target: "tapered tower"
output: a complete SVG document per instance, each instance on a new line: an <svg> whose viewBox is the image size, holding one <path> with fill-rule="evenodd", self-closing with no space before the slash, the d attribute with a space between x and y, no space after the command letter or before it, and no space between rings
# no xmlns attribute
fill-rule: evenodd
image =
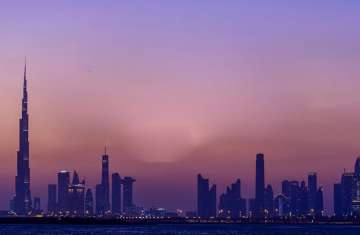
<svg viewBox="0 0 360 235"><path fill-rule="evenodd" d="M30 187L30 183L29 148L29 143L28 139L29 135L29 126L28 103L27 81L26 64L26 59L25 61L24 73L23 84L23 91L22 106L21 117L19 121L19 149L17 152L17 174L15 180L15 186L16 190L15 199L15 212L19 215L27 215L31 211L32 203Z"/></svg>

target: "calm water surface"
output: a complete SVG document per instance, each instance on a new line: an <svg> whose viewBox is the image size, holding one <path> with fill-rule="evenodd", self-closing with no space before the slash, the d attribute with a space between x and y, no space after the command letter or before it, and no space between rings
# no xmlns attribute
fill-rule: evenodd
<svg viewBox="0 0 360 235"><path fill-rule="evenodd" d="M195 225L148 225L144 226L112 225L0 225L0 235L31 235L35 234L46 235L51 234L58 235L62 234L75 235L111 234L120 235L189 235L303 235L360 235L360 226L346 225L201 225L197 224Z"/></svg>

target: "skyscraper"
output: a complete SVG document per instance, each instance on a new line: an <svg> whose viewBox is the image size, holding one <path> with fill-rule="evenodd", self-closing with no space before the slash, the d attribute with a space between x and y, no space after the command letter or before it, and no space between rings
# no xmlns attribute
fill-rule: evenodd
<svg viewBox="0 0 360 235"><path fill-rule="evenodd" d="M266 214L269 216L272 216L274 211L274 195L273 190L271 185L270 184L265 188L264 193L264 209L266 210Z"/></svg>
<svg viewBox="0 0 360 235"><path fill-rule="evenodd" d="M92 216L94 213L94 204L92 191L91 189L87 189L85 199L85 215L88 216Z"/></svg>
<svg viewBox="0 0 360 235"><path fill-rule="evenodd" d="M256 216L262 216L264 211L264 197L265 183L265 179L264 160L264 154L260 153L256 155L256 190L255 194L256 206Z"/></svg>
<svg viewBox="0 0 360 235"><path fill-rule="evenodd" d="M95 191L96 209L96 214L99 215L103 215L105 213L104 198L104 194L103 185L101 184L97 184L96 187Z"/></svg>
<svg viewBox="0 0 360 235"><path fill-rule="evenodd" d="M307 215L309 210L308 209L308 187L306 185L305 181L302 181L300 185L299 192L299 200L298 204L299 210L300 215Z"/></svg>
<svg viewBox="0 0 360 235"><path fill-rule="evenodd" d="M209 190L209 180L204 178L203 178L200 173L197 177L197 204L198 210L197 208L198 216L201 217L206 217L204 218L211 217L215 217L216 215L216 185L213 185Z"/></svg>
<svg viewBox="0 0 360 235"><path fill-rule="evenodd" d="M314 172L312 172L308 174L308 209L310 214L314 214L315 212L316 203L317 187L317 174Z"/></svg>
<svg viewBox="0 0 360 235"><path fill-rule="evenodd" d="M290 203L289 198L282 194L280 194L276 196L274 200L274 207L275 209L274 214L281 217L284 216L288 216L290 213Z"/></svg>
<svg viewBox="0 0 360 235"><path fill-rule="evenodd" d="M120 214L121 212L121 178L119 174L118 173L114 173L113 175L112 173L112 213L115 214Z"/></svg>
<svg viewBox="0 0 360 235"><path fill-rule="evenodd" d="M352 193L353 189L354 173L350 172L344 172L342 175L341 179L342 197L341 203L342 211L342 215L345 216L350 216L352 213Z"/></svg>
<svg viewBox="0 0 360 235"><path fill-rule="evenodd" d="M288 180L284 180L283 182L282 180L282 194L286 197L290 197L290 182Z"/></svg>
<svg viewBox="0 0 360 235"><path fill-rule="evenodd" d="M354 173L352 199L352 209L353 215L359 216L360 214L360 158L359 156L356 160L354 168Z"/></svg>
<svg viewBox="0 0 360 235"><path fill-rule="evenodd" d="M17 153L17 174L15 178L15 212L20 215L25 215L31 211L32 203L30 187L30 171L29 162L30 158L29 151L29 143L28 139L29 135L29 126L28 103L27 81L26 66L26 62L25 62L23 86L22 113L19 123L19 149Z"/></svg>
<svg viewBox="0 0 360 235"><path fill-rule="evenodd" d="M109 157L106 151L106 147L103 155L102 156L102 171L101 184L103 188L103 204L105 212L110 210L110 194L109 175Z"/></svg>
<svg viewBox="0 0 360 235"><path fill-rule="evenodd" d="M52 214L56 212L56 198L57 200L56 191L56 184L49 184L48 187L48 206L47 211L48 209L48 214Z"/></svg>
<svg viewBox="0 0 360 235"><path fill-rule="evenodd" d="M126 177L122 180L123 188L123 206L124 212L130 213L134 208L133 197L133 184L136 180L131 177Z"/></svg>
<svg viewBox="0 0 360 235"><path fill-rule="evenodd" d="M238 180L229 187L226 188L226 192L221 195L220 200L219 206L220 216L223 217L239 218L240 216L244 216L246 213L246 200L242 198L241 197L241 182L239 178Z"/></svg>
<svg viewBox="0 0 360 235"><path fill-rule="evenodd" d="M290 181L290 211L291 215L299 215L300 213L299 206L298 202L300 197L300 186L298 181Z"/></svg>
<svg viewBox="0 0 360 235"><path fill-rule="evenodd" d="M67 210L71 215L76 216L83 216L85 212L85 181L80 182L79 177L76 171L75 172L74 170L72 183L68 186L67 191L66 203L67 205Z"/></svg>
<svg viewBox="0 0 360 235"><path fill-rule="evenodd" d="M58 174L58 208L59 212L65 212L67 208L67 197L68 187L70 183L70 173L67 171L60 171Z"/></svg>
<svg viewBox="0 0 360 235"><path fill-rule="evenodd" d="M41 213L41 199L38 197L34 197L34 201L33 212L35 212L37 214Z"/></svg>
<svg viewBox="0 0 360 235"><path fill-rule="evenodd" d="M315 211L315 215L319 217L319 216L323 216L324 215L324 211L323 194L323 188L321 187L319 187L316 194L316 198Z"/></svg>
<svg viewBox="0 0 360 235"><path fill-rule="evenodd" d="M334 211L334 215L337 217L341 217L342 215L342 208L341 204L342 198L342 188L340 183L336 183L335 185L334 183L333 194L333 198L334 205L333 203Z"/></svg>

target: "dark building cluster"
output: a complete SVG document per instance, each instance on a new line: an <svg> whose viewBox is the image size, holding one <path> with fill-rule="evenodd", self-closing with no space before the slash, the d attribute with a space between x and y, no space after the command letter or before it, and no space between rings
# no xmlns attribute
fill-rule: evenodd
<svg viewBox="0 0 360 235"><path fill-rule="evenodd" d="M323 199L323 189L317 185L317 174L313 172L308 174L308 181L306 186L305 180L301 182L285 180L282 183L282 192L274 197L273 187L268 184L265 188L265 165L264 154L258 153L256 157L255 195L255 198L247 200L241 197L241 181L239 179L229 187L227 187L225 192L220 197L218 210L213 208L217 208L217 204L216 199L208 200L217 196L215 191L213 197L209 197L211 191L208 190L209 184L209 180L198 176L198 211L197 215L200 217L221 217L230 218L253 217L257 218L274 217L308 217L306 216L321 217L324 215ZM211 187L216 189L215 185ZM211 213L208 212L211 207Z"/></svg>
<svg viewBox="0 0 360 235"><path fill-rule="evenodd" d="M228 217L235 218L241 216L245 216L246 214L246 199L242 198L241 195L241 183L240 179L237 179L237 181L226 188L226 192L222 194L221 194L220 198L219 207L219 216L222 217Z"/></svg>
<svg viewBox="0 0 360 235"><path fill-rule="evenodd" d="M121 178L119 173L112 174L112 179L111 190L110 187L109 164L109 156L106 152L102 156L102 171L100 184L96 184L95 195L95 202L92 189L86 187L85 180L80 181L78 173L74 170L72 181L70 180L71 176L69 171L60 171L58 174L58 184L48 184L48 215L67 216L102 216L115 215L119 216L126 215L136 215L137 211L137 207L133 203L133 194L132 185L135 180L130 177ZM111 203L110 200L110 191L111 193Z"/></svg>
<svg viewBox="0 0 360 235"><path fill-rule="evenodd" d="M198 188L198 195L197 193L198 202L197 207L198 205L198 216L203 217L215 217L217 213L216 200L216 185L212 185L210 188L209 181L210 180L203 178L200 174L197 176Z"/></svg>
<svg viewBox="0 0 360 235"><path fill-rule="evenodd" d="M339 183L335 183L333 188L334 198L334 213L336 217L345 217L360 216L360 157L356 160L354 168L354 172L347 172L344 170Z"/></svg>

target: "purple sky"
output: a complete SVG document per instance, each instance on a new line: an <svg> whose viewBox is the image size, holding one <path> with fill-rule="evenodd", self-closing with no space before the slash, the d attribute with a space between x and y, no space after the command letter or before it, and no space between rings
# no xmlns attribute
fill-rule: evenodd
<svg viewBox="0 0 360 235"><path fill-rule="evenodd" d="M100 155L105 144L109 146L111 171L136 177L135 203L146 206L163 206L171 209L182 208L190 210L195 208L196 174L200 172L217 184L219 193L237 178L242 179L244 197L254 197L255 153L265 152L266 183L271 183L278 194L281 179L305 179L308 171L318 171L319 183L325 187L326 211L331 211L332 183L338 181L343 168L352 169L356 157L360 152L360 75L360 1L354 1L229 1L17 1L0 2L0 161L0 209L6 209L14 188L23 65L24 55L28 58L31 127L30 131L32 182L33 195L41 195L45 206L47 184L56 182L56 172L64 169L71 170L76 169L92 188L100 179Z"/></svg>

